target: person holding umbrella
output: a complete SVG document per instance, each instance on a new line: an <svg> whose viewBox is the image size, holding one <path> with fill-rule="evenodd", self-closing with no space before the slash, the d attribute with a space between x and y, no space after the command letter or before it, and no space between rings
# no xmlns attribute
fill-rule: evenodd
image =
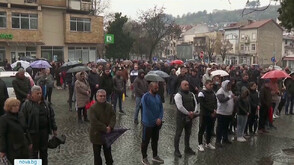
<svg viewBox="0 0 294 165"><path fill-rule="evenodd" d="M111 151L111 147L107 147L107 146L103 140L102 135L104 133L109 134L113 129L115 125L116 121L116 116L111 104L107 102L106 101L106 91L102 89L99 89L96 94L96 98L97 102L91 106L92 107L88 110L88 114L90 122L90 130L89 134L90 136L90 140L93 145L94 157L94 164L97 165L102 165L101 152L101 148L103 147L106 164L107 165L111 165L113 164L113 160Z"/></svg>

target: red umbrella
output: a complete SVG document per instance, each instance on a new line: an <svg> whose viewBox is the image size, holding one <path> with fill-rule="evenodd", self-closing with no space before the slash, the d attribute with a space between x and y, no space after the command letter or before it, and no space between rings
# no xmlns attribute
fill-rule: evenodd
<svg viewBox="0 0 294 165"><path fill-rule="evenodd" d="M261 78L264 79L277 79L290 77L289 74L286 73L286 72L279 70L272 70L274 71L270 71L264 74Z"/></svg>
<svg viewBox="0 0 294 165"><path fill-rule="evenodd" d="M181 65L185 63L181 60L175 60L170 63L172 64L174 64Z"/></svg>

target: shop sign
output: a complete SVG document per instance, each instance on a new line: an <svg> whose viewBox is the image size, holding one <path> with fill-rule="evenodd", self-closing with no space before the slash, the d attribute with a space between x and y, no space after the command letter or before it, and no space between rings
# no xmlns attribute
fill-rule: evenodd
<svg viewBox="0 0 294 165"><path fill-rule="evenodd" d="M105 37L105 44L114 44L114 34L106 34Z"/></svg>
<svg viewBox="0 0 294 165"><path fill-rule="evenodd" d="M13 39L13 35L11 34L0 33L0 39Z"/></svg>

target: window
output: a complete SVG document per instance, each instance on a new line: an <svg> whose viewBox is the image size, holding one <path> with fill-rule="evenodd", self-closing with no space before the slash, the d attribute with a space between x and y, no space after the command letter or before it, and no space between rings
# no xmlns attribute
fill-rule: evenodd
<svg viewBox="0 0 294 165"><path fill-rule="evenodd" d="M252 35L252 40L256 40L256 34L254 32Z"/></svg>
<svg viewBox="0 0 294 165"><path fill-rule="evenodd" d="M6 28L6 13L4 12L0 12L0 28Z"/></svg>
<svg viewBox="0 0 294 165"><path fill-rule="evenodd" d="M242 41L243 40L245 39L245 35L243 33L241 36Z"/></svg>
<svg viewBox="0 0 294 165"><path fill-rule="evenodd" d="M91 30L91 19L83 18L71 18L70 21L70 29L71 31L75 31L90 32Z"/></svg>
<svg viewBox="0 0 294 165"><path fill-rule="evenodd" d="M241 44L241 49L243 52L244 48L244 44Z"/></svg>
<svg viewBox="0 0 294 165"><path fill-rule="evenodd" d="M36 47L26 47L26 56L36 57Z"/></svg>
<svg viewBox="0 0 294 165"><path fill-rule="evenodd" d="M94 47L69 47L68 49L68 53L69 61L82 61L84 63L92 62L94 61L95 63L96 59L96 48Z"/></svg>
<svg viewBox="0 0 294 165"><path fill-rule="evenodd" d="M19 29L38 29L38 15L36 14L24 14L16 13L12 13L12 28Z"/></svg>
<svg viewBox="0 0 294 165"><path fill-rule="evenodd" d="M251 50L254 51L256 50L256 45L254 44L251 45Z"/></svg>
<svg viewBox="0 0 294 165"><path fill-rule="evenodd" d="M64 53L63 47L53 46L54 47L50 46L42 46L41 49L41 54L42 58L46 58L49 61L63 61L63 57Z"/></svg>
<svg viewBox="0 0 294 165"><path fill-rule="evenodd" d="M5 47L0 47L0 62L4 62L5 56Z"/></svg>

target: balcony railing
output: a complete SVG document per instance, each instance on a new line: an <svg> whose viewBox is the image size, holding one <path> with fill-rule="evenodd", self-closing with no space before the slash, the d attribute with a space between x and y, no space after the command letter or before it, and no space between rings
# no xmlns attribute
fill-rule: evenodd
<svg viewBox="0 0 294 165"><path fill-rule="evenodd" d="M87 11L91 11L93 9L92 2L90 1L83 1L69 0L69 9L76 10Z"/></svg>
<svg viewBox="0 0 294 165"><path fill-rule="evenodd" d="M37 3L37 0L24 0L24 3Z"/></svg>

